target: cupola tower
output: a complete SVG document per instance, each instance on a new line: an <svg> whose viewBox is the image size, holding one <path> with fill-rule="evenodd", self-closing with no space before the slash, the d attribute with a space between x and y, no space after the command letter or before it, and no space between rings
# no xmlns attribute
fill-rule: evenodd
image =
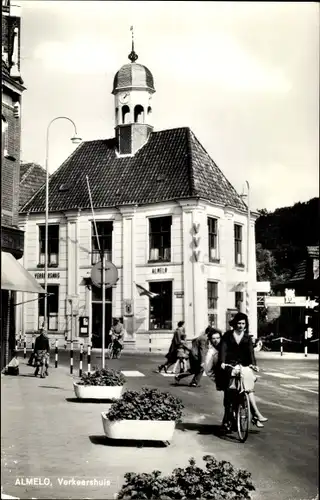
<svg viewBox="0 0 320 500"><path fill-rule="evenodd" d="M134 49L134 38L133 27L131 27L132 35L132 50L128 57L131 62L121 67L114 77L113 89L112 93L115 98L115 128L118 145L118 150L121 155L134 155L147 141L149 136L153 129L152 122L152 96L155 91L153 77L149 69L135 61L139 58Z"/></svg>

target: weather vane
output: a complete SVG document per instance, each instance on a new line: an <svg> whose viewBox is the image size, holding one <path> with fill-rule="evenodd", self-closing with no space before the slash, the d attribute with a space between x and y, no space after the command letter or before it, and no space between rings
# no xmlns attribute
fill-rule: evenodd
<svg viewBox="0 0 320 500"><path fill-rule="evenodd" d="M136 53L134 49L134 30L132 25L130 28L130 30L132 33L132 48L131 52L128 57L131 62L133 63L138 59L138 55Z"/></svg>

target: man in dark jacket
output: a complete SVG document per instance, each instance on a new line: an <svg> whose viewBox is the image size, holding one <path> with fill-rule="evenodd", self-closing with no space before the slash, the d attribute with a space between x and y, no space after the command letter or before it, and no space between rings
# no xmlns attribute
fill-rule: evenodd
<svg viewBox="0 0 320 500"><path fill-rule="evenodd" d="M193 338L189 359L190 365L190 369L184 373L179 374L174 378L177 383L182 379L191 375L193 375L193 379L189 385L193 387L198 387L204 371L204 365L209 345L209 338L213 333L218 332L221 334L221 331L213 327L208 326L203 334L194 339Z"/></svg>
<svg viewBox="0 0 320 500"><path fill-rule="evenodd" d="M37 376L41 368L41 377L45 377L45 375L48 375L49 362L50 346L48 337L45 334L43 329L40 329L40 335L36 338L35 345L35 350L34 348L36 359L36 369L34 375Z"/></svg>

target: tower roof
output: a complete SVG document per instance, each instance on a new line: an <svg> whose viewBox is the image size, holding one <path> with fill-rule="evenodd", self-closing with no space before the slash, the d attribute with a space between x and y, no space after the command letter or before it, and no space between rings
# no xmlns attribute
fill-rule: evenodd
<svg viewBox="0 0 320 500"><path fill-rule="evenodd" d="M122 66L116 74L114 78L113 87L113 93L118 90L124 89L135 88L147 88L155 92L154 86L154 82L152 74L148 68L138 63L129 63Z"/></svg>

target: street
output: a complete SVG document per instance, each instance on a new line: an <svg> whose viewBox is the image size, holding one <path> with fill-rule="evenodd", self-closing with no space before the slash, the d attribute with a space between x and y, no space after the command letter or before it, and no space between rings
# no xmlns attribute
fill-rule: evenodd
<svg viewBox="0 0 320 500"><path fill-rule="evenodd" d="M182 399L185 406L183 421L177 425L172 444L167 447L161 444L139 446L131 443L110 443L104 438L100 412L110 406L104 403L80 403L75 399L68 369L68 351L59 354L59 368L51 367L49 378L41 379L32 377L33 369L26 366L26 360L21 359L21 375L17 377L2 377L2 483L4 492L22 499L33 498L59 499L64 498L113 498L123 482L124 472L149 472L156 469L168 474L174 467L186 466L189 457L194 456L200 465L203 454L212 454L220 460L229 460L234 466L250 470L256 490L252 495L252 500L272 500L277 497L283 500L316 499L318 484L318 361L313 359L292 360L278 359L258 359L260 371L256 389L257 400L262 412L269 420L263 429L252 428L246 443L239 443L236 434L222 436L219 431L222 414L222 395L207 378L203 377L200 388L190 388L183 380L177 387L172 376L153 373L164 357L154 354L123 354L120 360L106 360L109 367L122 370L127 377L127 388L134 389L150 386L169 391ZM79 486L64 481L73 478L105 480L105 485ZM92 356L92 367L101 364L101 356L96 352ZM39 478L38 485L22 484L24 478ZM78 362L75 358L74 376L78 376Z"/></svg>

